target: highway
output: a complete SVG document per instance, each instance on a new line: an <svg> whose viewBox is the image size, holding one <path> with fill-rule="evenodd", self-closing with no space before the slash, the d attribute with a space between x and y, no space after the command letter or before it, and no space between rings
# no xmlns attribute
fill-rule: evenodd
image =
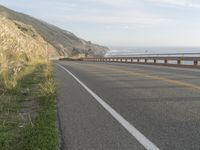
<svg viewBox="0 0 200 150"><path fill-rule="evenodd" d="M140 150L147 149L152 150L156 149L167 150L200 150L200 69L195 69L168 67L160 66L118 63L88 62L81 61L77 62L63 61L54 61L55 71L55 77L58 87L57 105L62 141L62 150Z"/></svg>

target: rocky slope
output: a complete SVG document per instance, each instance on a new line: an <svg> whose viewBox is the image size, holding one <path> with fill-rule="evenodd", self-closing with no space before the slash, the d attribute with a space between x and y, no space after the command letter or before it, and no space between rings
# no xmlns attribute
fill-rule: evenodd
<svg viewBox="0 0 200 150"><path fill-rule="evenodd" d="M103 56L109 49L106 47L95 44L92 43L79 38L72 33L61 29L55 26L49 24L45 22L24 14L16 12L5 7L0 5L0 18L6 20L9 22L7 28L11 28L9 26L11 23L13 27L14 28L27 36L38 44L45 48L44 49L48 50L48 53L50 57L59 56L69 56L67 57L76 56Z"/></svg>

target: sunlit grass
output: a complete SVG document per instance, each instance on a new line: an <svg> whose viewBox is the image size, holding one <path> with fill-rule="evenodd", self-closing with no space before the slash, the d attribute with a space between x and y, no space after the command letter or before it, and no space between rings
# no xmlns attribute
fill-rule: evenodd
<svg viewBox="0 0 200 150"><path fill-rule="evenodd" d="M55 94L56 88L53 78L53 69L47 60L47 53L42 39L38 40L31 37L31 34L25 34L16 27L15 23L11 22L7 19L0 17L0 150L33 150L38 149L45 150L56 149L58 144L56 126L55 122L56 122ZM33 121L30 112L22 113L23 105L23 101L27 101L32 98L33 104L37 104L38 110L34 110L37 115ZM29 116L28 121L25 120L23 115Z"/></svg>
<svg viewBox="0 0 200 150"><path fill-rule="evenodd" d="M56 92L56 87L55 83L53 79L53 73L52 66L47 62L45 63L41 63L29 65L20 72L17 77L17 83L16 88L9 90L8 89L3 93L1 93L0 100L0 149L3 150L30 150L41 149L45 150L56 149L58 146L58 139L56 125L56 104L55 100ZM37 117L33 120L29 120L28 122L24 123L23 117L21 115L21 103L32 97L37 104L38 110L34 113L37 113Z"/></svg>
<svg viewBox="0 0 200 150"><path fill-rule="evenodd" d="M56 89L55 85L55 81L53 79L49 78L46 78L48 79L41 84L40 85L40 91L43 96L50 96L55 94L55 89Z"/></svg>

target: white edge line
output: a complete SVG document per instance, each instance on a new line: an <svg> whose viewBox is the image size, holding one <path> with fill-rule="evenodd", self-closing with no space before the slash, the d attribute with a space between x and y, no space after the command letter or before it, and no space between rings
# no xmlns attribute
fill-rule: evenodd
<svg viewBox="0 0 200 150"><path fill-rule="evenodd" d="M160 150L159 148L148 139L138 130L132 125L124 118L111 107L96 94L91 90L81 81L74 75L71 72L61 65L57 63L55 64L60 67L66 71L69 74L87 91L104 107L122 126L133 136L148 150Z"/></svg>

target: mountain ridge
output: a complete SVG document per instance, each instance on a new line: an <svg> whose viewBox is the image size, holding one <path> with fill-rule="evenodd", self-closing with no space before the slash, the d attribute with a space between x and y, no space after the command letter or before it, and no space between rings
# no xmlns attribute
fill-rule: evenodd
<svg viewBox="0 0 200 150"><path fill-rule="evenodd" d="M32 26L35 30L45 41L51 45L51 48L54 54L50 53L50 55L55 56L66 56L70 57L75 56L83 57L88 56L103 56L109 49L109 48L95 44L91 43L90 41L86 41L78 37L71 32L62 29L54 25L48 23L42 20L40 20L28 15L14 11L1 5L0 6L0 16L4 17L10 20L15 23L18 28L20 29L19 23Z"/></svg>

